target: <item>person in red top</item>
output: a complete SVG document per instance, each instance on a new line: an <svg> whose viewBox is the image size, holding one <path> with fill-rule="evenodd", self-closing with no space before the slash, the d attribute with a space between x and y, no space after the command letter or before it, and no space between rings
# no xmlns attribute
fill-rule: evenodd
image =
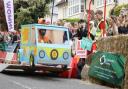
<svg viewBox="0 0 128 89"><path fill-rule="evenodd" d="M98 37L102 37L106 36L106 24L105 26L106 20L104 23L103 14L102 10L97 10L95 14L96 16L97 21L98 19L98 27L97 31L98 29L97 34Z"/></svg>

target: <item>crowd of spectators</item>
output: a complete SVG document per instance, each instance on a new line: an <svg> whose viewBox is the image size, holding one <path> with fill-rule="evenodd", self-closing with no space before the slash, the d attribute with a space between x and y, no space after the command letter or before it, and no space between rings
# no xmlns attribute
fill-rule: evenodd
<svg viewBox="0 0 128 89"><path fill-rule="evenodd" d="M102 30L105 29L105 32L106 36L112 36L124 34L128 34L128 13L123 15L116 16L112 15L108 18L106 18L105 24L106 22L106 27L103 26L104 22L103 19L104 21L103 16L103 12L99 10L98 10L95 15L96 15L94 20L90 21L90 34L92 39L94 40L97 35L99 27L101 31L101 32L100 36L98 37L102 37L101 34L105 34L104 33L104 32L102 33ZM56 24L59 25L64 26L68 28L70 33L70 38L73 39L74 37L78 37L79 41L80 39L81 41L82 37L87 37L88 33L87 22L84 22L86 21L82 19L78 22L74 22L72 23L60 20L58 20ZM101 24L100 22L101 20Z"/></svg>

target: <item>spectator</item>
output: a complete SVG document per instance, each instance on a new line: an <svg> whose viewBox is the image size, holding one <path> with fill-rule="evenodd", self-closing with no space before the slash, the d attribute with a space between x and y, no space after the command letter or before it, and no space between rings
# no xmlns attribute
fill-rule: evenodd
<svg viewBox="0 0 128 89"><path fill-rule="evenodd" d="M71 24L69 22L65 22L64 27L67 27L69 32L69 39L72 40L72 35L71 28ZM63 41L64 43L67 39L67 34L68 33L64 32Z"/></svg>
<svg viewBox="0 0 128 89"><path fill-rule="evenodd" d="M82 38L83 37L87 37L87 32L84 20L80 20L78 23L79 27L77 30L77 34L76 35L80 41Z"/></svg>
<svg viewBox="0 0 128 89"><path fill-rule="evenodd" d="M123 16L125 15L120 15L118 18L118 30L119 34L127 34L128 32L128 31L127 28L128 30L127 25L127 15Z"/></svg>
<svg viewBox="0 0 128 89"><path fill-rule="evenodd" d="M108 27L107 20L105 23L103 18L103 14L102 10L97 10L95 14L96 16L97 21L98 19L98 24L97 28L98 26L97 30L96 35L99 39L99 37L103 37L106 36L106 30ZM105 25L103 24L106 23Z"/></svg>
<svg viewBox="0 0 128 89"><path fill-rule="evenodd" d="M4 38L2 34L0 32L0 42L4 42Z"/></svg>
<svg viewBox="0 0 128 89"><path fill-rule="evenodd" d="M60 26L64 26L64 24L63 20L59 19L57 22L57 25Z"/></svg>
<svg viewBox="0 0 128 89"><path fill-rule="evenodd" d="M90 21L90 36L92 40L94 40L96 36L96 28L94 22L95 21Z"/></svg>
<svg viewBox="0 0 128 89"><path fill-rule="evenodd" d="M127 35L128 33L128 13L126 16L125 14L125 18L124 27Z"/></svg>
<svg viewBox="0 0 128 89"><path fill-rule="evenodd" d="M71 23L71 30L73 37L76 35L78 27L78 24L76 23Z"/></svg>
<svg viewBox="0 0 128 89"><path fill-rule="evenodd" d="M110 16L109 23L109 27L107 31L107 35L110 36L114 35L118 35L118 28L116 22L117 24L117 21L116 16Z"/></svg>

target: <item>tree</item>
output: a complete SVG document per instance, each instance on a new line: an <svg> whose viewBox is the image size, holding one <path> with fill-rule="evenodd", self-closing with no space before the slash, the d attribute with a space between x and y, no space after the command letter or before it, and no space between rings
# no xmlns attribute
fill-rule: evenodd
<svg viewBox="0 0 128 89"><path fill-rule="evenodd" d="M1 27L0 30L4 31L5 30L7 29L7 25L5 16L4 11L4 5L3 0L0 0L0 23Z"/></svg>
<svg viewBox="0 0 128 89"><path fill-rule="evenodd" d="M16 27L18 27L22 24L23 25L24 24L37 23L38 16L39 17L43 17L47 14L49 14L49 10L48 5L51 1L52 0L14 0L15 12L15 19Z"/></svg>
<svg viewBox="0 0 128 89"><path fill-rule="evenodd" d="M47 14L49 14L49 7L48 7L49 5L48 4L53 0L14 0L14 8L15 24L15 29L18 29L19 28L21 24L25 24L36 23L38 18L39 17L43 17ZM2 30L7 30L7 25L5 16L4 11L4 5L3 0L0 0L0 12L1 10L0 17L0 23L2 27Z"/></svg>
<svg viewBox="0 0 128 89"><path fill-rule="evenodd" d="M114 10L114 15L119 16L120 12L123 7L126 8L128 8L128 4L125 4L121 5L117 5Z"/></svg>
<svg viewBox="0 0 128 89"><path fill-rule="evenodd" d="M68 22L74 23L75 22L79 22L80 20L80 18L65 18L67 19L62 19ZM86 22L86 21L85 20L85 22Z"/></svg>

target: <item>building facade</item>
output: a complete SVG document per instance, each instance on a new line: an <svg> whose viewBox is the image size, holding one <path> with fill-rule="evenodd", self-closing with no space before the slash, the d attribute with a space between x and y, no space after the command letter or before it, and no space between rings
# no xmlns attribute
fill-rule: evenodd
<svg viewBox="0 0 128 89"><path fill-rule="evenodd" d="M110 14L111 9L115 6L115 4L114 0L106 0L106 16L108 17ZM95 8L96 6L95 11L97 10L101 10L104 11L104 5L105 7L104 2L104 0L95 0L94 3Z"/></svg>
<svg viewBox="0 0 128 89"><path fill-rule="evenodd" d="M89 8L89 4L90 0L59 0L56 6L58 7L58 13L59 11L58 16L59 19L70 18L79 18L81 19L86 18L87 14L87 12L86 12ZM127 0L106 0L106 17L109 17L110 13L110 12L115 6L115 4L118 4L119 5L128 3ZM104 13L104 0L92 0L91 9L92 10L95 12L97 10L102 10Z"/></svg>
<svg viewBox="0 0 128 89"><path fill-rule="evenodd" d="M117 3L120 4L124 4L128 3L128 0L117 0Z"/></svg>
<svg viewBox="0 0 128 89"><path fill-rule="evenodd" d="M82 17L84 13L84 0L68 0L68 18L82 18Z"/></svg>
<svg viewBox="0 0 128 89"><path fill-rule="evenodd" d="M68 1L66 0L59 0L57 4L56 5L58 8L58 19L63 19L68 17Z"/></svg>
<svg viewBox="0 0 128 89"><path fill-rule="evenodd" d="M56 6L58 7L59 14L58 18L60 19L69 18L82 18L82 16L84 13L84 0L60 0Z"/></svg>

